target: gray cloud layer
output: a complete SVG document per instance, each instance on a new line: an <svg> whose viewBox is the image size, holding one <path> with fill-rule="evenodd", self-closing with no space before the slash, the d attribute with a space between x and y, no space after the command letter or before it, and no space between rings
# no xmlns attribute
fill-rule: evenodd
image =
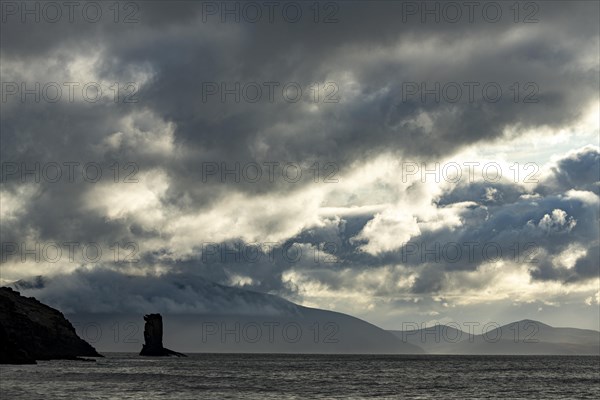
<svg viewBox="0 0 600 400"><path fill-rule="evenodd" d="M93 191L101 184L61 182L21 183L19 175L2 175L3 208L8 197L22 199L2 224L2 242L21 242L33 237L40 241L127 242L147 243L135 272L161 269L231 285L239 276L249 278L240 283L244 288L302 298L297 286L285 278L288 269L308 271L329 287L355 290L340 272L344 269L367 270L396 263L415 268L416 276L410 287L411 294L435 294L445 289L451 272L477 270L484 262L480 255L466 263L430 263L412 259L405 261L400 248L374 254L360 250L370 239L360 234L376 216L376 212L321 218L319 226L305 226L296 231L286 228L297 215L297 209L275 201L297 199L315 187L307 170L314 163L334 162L342 174L385 153L400 159L436 161L473 146L485 147L529 131L555 131L573 125L598 98L598 2L539 2L538 24L514 23L507 5L500 23L488 23L480 17L473 23L421 23L417 16L402 22L402 2L341 2L337 24L314 24L308 14L299 23L221 23L214 17L205 23L199 2L139 2L140 23L122 24L105 17L99 23L21 23L14 18L1 25L2 82L73 82L138 83L137 103L66 101L21 103L17 95L2 103L2 163L97 162L110 181L113 163L136 162L142 183L118 184L102 196ZM535 242L537 262L529 267L532 280L580 283L598 277L598 149L589 147L560 160L553 171L532 190L507 181L458 185L438 196L435 208L441 210L466 202L474 203L456 213L463 225L423 231L410 238L419 243L486 241L508 248L513 244ZM234 215L257 198L270 198L268 217L261 218L259 230L285 232L279 245L296 243L304 249L302 260L289 264L277 250L273 262L266 257L255 263L201 259L201 242L191 246L192 253L180 258L172 231L163 231L152 210L161 209L168 219L192 220L198 215L207 215L239 194L243 197L229 213ZM297 82L306 91L313 82L335 82L340 102L314 104L307 98L294 104L277 95L272 103L264 95L258 103L221 101L218 95L203 99L206 82L254 82ZM243 163L268 161L301 163L306 170L300 182L202 182L203 162ZM418 95L402 98L408 81L430 87L451 82L497 83L504 91L498 103L482 100L479 88L472 103L465 92L459 102L421 100ZM164 176L167 186L153 205L113 219L95 206L122 192L133 192L152 178ZM149 277L128 279L100 272L84 277L90 282L74 286L69 294L102 292L91 283L122 279L146 300L153 292L170 293L177 304L192 301ZM336 242L339 263L324 266L310 262L313 248L325 242ZM576 247L588 250L571 267L555 263L558 256ZM534 103L523 103L527 82L539 87ZM127 297L109 297L112 301L99 303L107 310L129 301ZM510 86L519 81L520 99L515 103ZM237 227L213 228L228 237ZM199 288L189 295L208 299ZM66 276L55 284L70 287ZM236 241L214 239L222 245ZM81 272L72 279L81 282Z"/></svg>

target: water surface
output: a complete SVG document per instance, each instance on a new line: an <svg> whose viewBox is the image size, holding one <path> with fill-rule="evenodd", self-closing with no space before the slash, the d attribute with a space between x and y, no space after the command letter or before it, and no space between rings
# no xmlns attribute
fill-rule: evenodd
<svg viewBox="0 0 600 400"><path fill-rule="evenodd" d="M452 399L477 398L526 399L600 399L600 357L572 356L452 356L421 355L417 356L344 355L209 354L193 354L188 358L147 358L127 353L107 353L105 358L92 362L62 361L41 361L35 366L0 366L2 399L48 400L53 399L159 399L240 398L260 399L351 398Z"/></svg>

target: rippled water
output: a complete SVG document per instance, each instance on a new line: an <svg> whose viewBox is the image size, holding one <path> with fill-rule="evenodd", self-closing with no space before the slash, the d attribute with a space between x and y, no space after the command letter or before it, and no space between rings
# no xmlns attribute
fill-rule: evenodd
<svg viewBox="0 0 600 400"><path fill-rule="evenodd" d="M96 362L49 361L30 366L0 366L2 399L137 399L264 398L370 398L437 399L491 398L514 399L569 399L600 398L600 357L534 356L432 356L304 355L194 354L187 358L143 358L134 354L110 353Z"/></svg>

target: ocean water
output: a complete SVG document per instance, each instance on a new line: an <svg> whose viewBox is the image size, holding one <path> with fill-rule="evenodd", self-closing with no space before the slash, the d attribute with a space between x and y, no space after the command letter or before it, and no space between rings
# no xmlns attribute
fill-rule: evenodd
<svg viewBox="0 0 600 400"><path fill-rule="evenodd" d="M247 354L193 354L188 358L148 358L126 353L107 353L106 357L95 362L63 361L48 361L29 366L0 366L1 399L51 400L56 399L191 399L211 398L218 399L243 398L257 399L368 398L421 399L596 399L600 398L600 357L570 356L459 356L301 355Z"/></svg>

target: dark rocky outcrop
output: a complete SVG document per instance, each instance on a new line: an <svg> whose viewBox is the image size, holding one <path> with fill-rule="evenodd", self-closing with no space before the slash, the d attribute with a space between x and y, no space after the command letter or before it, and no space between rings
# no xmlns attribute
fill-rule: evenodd
<svg viewBox="0 0 600 400"><path fill-rule="evenodd" d="M186 354L179 353L163 347L162 337L163 339L163 326L161 314L149 314L144 316L145 323L144 334L145 343L140 353L141 356L169 356L174 355L180 357L186 357Z"/></svg>
<svg viewBox="0 0 600 400"><path fill-rule="evenodd" d="M91 345L77 336L75 329L60 311L43 304L34 298L21 296L19 292L7 287L0 287L0 364L35 364L36 360L67 359L77 359L82 356L95 357L102 357Z"/></svg>

